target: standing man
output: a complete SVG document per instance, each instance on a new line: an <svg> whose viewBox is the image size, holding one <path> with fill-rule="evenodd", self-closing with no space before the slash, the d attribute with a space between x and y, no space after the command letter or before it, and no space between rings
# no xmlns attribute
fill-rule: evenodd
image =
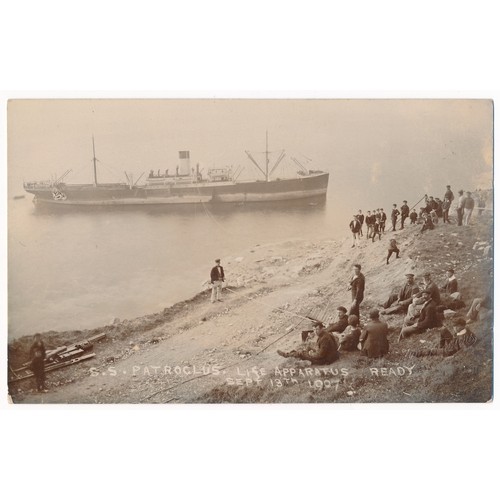
<svg viewBox="0 0 500 500"><path fill-rule="evenodd" d="M370 211L368 211L366 216L365 221L367 228L367 238L368 240L371 236L372 231L373 227L374 217L373 218Z"/></svg>
<svg viewBox="0 0 500 500"><path fill-rule="evenodd" d="M471 196L471 192L467 192L466 194L466 198L464 200L464 220L463 218L464 225L469 225L471 217L475 204L474 200Z"/></svg>
<svg viewBox="0 0 500 500"><path fill-rule="evenodd" d="M223 268L220 264L220 258L215 260L216 265L212 268L210 276L212 286L211 303L215 303L215 300L222 301L220 298L222 288L222 284L225 280L224 272Z"/></svg>
<svg viewBox="0 0 500 500"><path fill-rule="evenodd" d="M410 209L408 205L406 199L405 201L404 199L403 204L401 207L401 229L405 228L404 227L404 222L407 217L409 217L410 211Z"/></svg>
<svg viewBox="0 0 500 500"><path fill-rule="evenodd" d="M462 226L463 217L464 211L465 199L463 190L459 190L458 193L459 193L459 197L456 204L457 218L457 222L458 226Z"/></svg>
<svg viewBox="0 0 500 500"><path fill-rule="evenodd" d="M445 198L442 204L442 211L443 219L443 223L450 223L449 218L449 211L451 204L450 200L446 198Z"/></svg>
<svg viewBox="0 0 500 500"><path fill-rule="evenodd" d="M36 382L36 387L38 392L48 392L45 385L45 361L46 352L44 343L40 334L36 333L34 337L34 341L30 349L30 369L33 371Z"/></svg>
<svg viewBox="0 0 500 500"><path fill-rule="evenodd" d="M392 231L396 231L396 225L397 219L400 214L399 210L397 209L397 205L395 204L393 204L393 208L391 214L392 227Z"/></svg>
<svg viewBox="0 0 500 500"><path fill-rule="evenodd" d="M415 209L413 209L410 214L409 216L410 220L410 224L416 224L416 222L418 218L418 214L417 214Z"/></svg>
<svg viewBox="0 0 500 500"><path fill-rule="evenodd" d="M358 238L360 237L359 233L361 228L361 225L356 215L353 215L353 217L349 225L350 228L353 236L353 243L351 247L352 248L356 247L354 246L359 246L358 242Z"/></svg>
<svg viewBox="0 0 500 500"><path fill-rule="evenodd" d="M350 308L349 315L356 315L359 319L359 308L360 304L363 300L364 296L365 282L365 278L361 271L361 265L355 264L353 267L353 271L354 273L350 280L349 290L351 290L352 298L352 303Z"/></svg>
<svg viewBox="0 0 500 500"><path fill-rule="evenodd" d="M451 186L449 185L446 186L446 191L444 195L444 200L448 200L450 204L450 206L454 199L454 195L451 189Z"/></svg>
<svg viewBox="0 0 500 500"><path fill-rule="evenodd" d="M359 236L362 237L363 235L362 228L365 218L364 213L363 215L361 208L358 213L357 218L359 220L360 224L361 228L360 226Z"/></svg>
<svg viewBox="0 0 500 500"><path fill-rule="evenodd" d="M382 207L380 210L381 211L380 228L382 233L386 232L385 231L385 225L387 220L387 216Z"/></svg>

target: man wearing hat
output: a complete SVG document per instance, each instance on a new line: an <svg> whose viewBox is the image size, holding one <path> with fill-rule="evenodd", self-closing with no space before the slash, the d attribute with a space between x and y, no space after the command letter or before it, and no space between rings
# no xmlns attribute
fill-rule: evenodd
<svg viewBox="0 0 500 500"><path fill-rule="evenodd" d="M447 200L450 202L450 206L454 199L454 195L451 189L451 186L449 185L446 186L446 191L443 198L445 199L443 200Z"/></svg>
<svg viewBox="0 0 500 500"><path fill-rule="evenodd" d="M438 317L436 307L436 303L432 300L431 291L427 288L421 292L424 299L424 305L421 311L416 324L408 326L402 327L399 337L399 341L404 338L416 333L421 333L428 329L440 326L441 322Z"/></svg>
<svg viewBox="0 0 500 500"><path fill-rule="evenodd" d="M381 312L381 314L393 314L403 312L405 312L412 301L412 292L415 286L414 274L410 273L405 274L406 280L405 284L401 288L398 293L392 293L389 297L387 301L383 305L384 308Z"/></svg>
<svg viewBox="0 0 500 500"><path fill-rule="evenodd" d="M410 209L408 205L406 199L405 201L404 199L403 204L401 207L401 229L405 228L404 227L404 222L407 217L409 217Z"/></svg>
<svg viewBox="0 0 500 500"><path fill-rule="evenodd" d="M339 358L338 345L334 337L326 332L321 322L317 322L314 326L315 332L318 338L316 348L311 350L308 345L304 348L287 352L279 350L277 352L280 356L287 357L293 357L302 360L309 360L314 365L321 365L330 364Z"/></svg>
<svg viewBox="0 0 500 500"><path fill-rule="evenodd" d="M466 198L464 200L464 217L463 219L464 225L469 225L471 217L475 204L474 200L471 196L471 192L467 192L466 194Z"/></svg>
<svg viewBox="0 0 500 500"><path fill-rule="evenodd" d="M220 297L222 288L222 284L225 279L223 267L220 264L220 258L215 260L216 265L211 269L210 278L212 286L211 303L213 303L217 300L218 301L222 301Z"/></svg>
<svg viewBox="0 0 500 500"><path fill-rule="evenodd" d="M378 358L383 356L389 352L389 345L387 337L388 335L388 324L379 320L379 311L376 309L372 309L369 313L370 320L363 329L360 339L362 345L361 350L362 354L363 354L370 358Z"/></svg>
<svg viewBox="0 0 500 500"><path fill-rule="evenodd" d="M458 190L459 197L457 200L456 206L457 218L457 222L458 226L462 226L464 211L465 202L465 198L463 190Z"/></svg>

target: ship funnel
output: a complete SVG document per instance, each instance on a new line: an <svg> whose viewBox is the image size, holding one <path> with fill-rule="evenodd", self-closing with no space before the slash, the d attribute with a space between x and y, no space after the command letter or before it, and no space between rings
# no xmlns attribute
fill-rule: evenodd
<svg viewBox="0 0 500 500"><path fill-rule="evenodd" d="M190 160L190 152L188 151L179 151L179 158L180 162L179 175L191 175Z"/></svg>

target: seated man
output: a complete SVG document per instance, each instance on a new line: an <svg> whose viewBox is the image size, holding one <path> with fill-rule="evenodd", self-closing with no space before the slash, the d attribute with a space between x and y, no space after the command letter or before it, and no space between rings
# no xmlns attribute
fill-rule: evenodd
<svg viewBox="0 0 500 500"><path fill-rule="evenodd" d="M450 268L446 272L447 276L447 280L445 284L441 287L441 303L448 309L457 310L463 307L465 307L465 303L461 301L461 295L458 291L458 283L454 273L454 270Z"/></svg>
<svg viewBox="0 0 500 500"><path fill-rule="evenodd" d="M429 356L434 355L451 356L455 354L460 350L474 345L477 339L474 333L467 328L465 319L459 317L453 319L453 332L452 334L448 328L443 328L440 335L439 347L435 347L419 349L415 351L410 351L409 354L418 357Z"/></svg>
<svg viewBox="0 0 500 500"><path fill-rule="evenodd" d="M432 290L426 289L421 293L425 301L424 305L421 311L417 322L413 325L403 327L400 333L398 341L411 335L417 333L421 333L428 329L440 326L440 322L436 308L436 303L432 300L431 291Z"/></svg>
<svg viewBox="0 0 500 500"><path fill-rule="evenodd" d="M425 273L423 277L424 281L425 289L429 290L431 294L431 297L437 306L438 305L442 302L441 301L439 287L433 282L431 273L427 272L428 273Z"/></svg>
<svg viewBox="0 0 500 500"><path fill-rule="evenodd" d="M449 268L446 272L447 276L447 280L445 284L441 287L441 290L449 295L458 292L458 283L454 273L454 269Z"/></svg>
<svg viewBox="0 0 500 500"><path fill-rule="evenodd" d="M319 365L330 364L338 359L338 346L333 336L327 333L322 324L318 322L315 326L315 332L318 336L316 348L312 350L307 344L305 348L288 352L284 352L280 350L276 351L280 356L287 357L293 357L302 360L308 360L315 365Z"/></svg>
<svg viewBox="0 0 500 500"><path fill-rule="evenodd" d="M345 330L348 325L348 320L347 309L341 305L337 309L337 321L330 323L326 328L327 333L335 333L333 332L341 333Z"/></svg>
<svg viewBox="0 0 500 500"><path fill-rule="evenodd" d="M370 358L378 358L383 356L389 352L389 346L387 337L388 333L388 324L379 320L379 311L375 309L372 309L369 314L370 320L364 328L360 338L362 344L361 351L363 354Z"/></svg>
<svg viewBox="0 0 500 500"><path fill-rule="evenodd" d="M332 334L336 339L339 345L339 351L356 351L359 341L361 333L359 326L359 321L357 315L349 315L348 318L348 326L344 332L345 333L339 333L333 332Z"/></svg>
<svg viewBox="0 0 500 500"><path fill-rule="evenodd" d="M424 212L423 217L423 221L424 221L420 232L422 233L427 230L433 230L434 228L434 224L432 220L432 218L430 214L425 214Z"/></svg>
<svg viewBox="0 0 500 500"><path fill-rule="evenodd" d="M467 313L467 324L478 319L485 319L489 317L493 314L492 288L491 286L488 294L482 297L474 298L469 309Z"/></svg>
<svg viewBox="0 0 500 500"><path fill-rule="evenodd" d="M383 304L384 310L381 311L381 314L392 314L401 312L405 312L412 301L412 293L415 286L414 274L410 273L406 273L406 282L403 286L398 293L392 293L389 297L387 301Z"/></svg>
<svg viewBox="0 0 500 500"><path fill-rule="evenodd" d="M412 301L408 308L407 313L403 321L403 326L409 326L415 324L417 320L424 305L425 301L418 287L415 287L412 293Z"/></svg>

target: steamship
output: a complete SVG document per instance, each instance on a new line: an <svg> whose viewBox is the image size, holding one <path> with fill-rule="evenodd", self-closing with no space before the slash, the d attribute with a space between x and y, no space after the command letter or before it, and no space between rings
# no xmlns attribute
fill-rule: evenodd
<svg viewBox="0 0 500 500"><path fill-rule="evenodd" d="M262 179L237 181L242 169L240 168L234 170L230 167L209 169L204 176L198 166L191 168L189 151L179 151L179 164L174 171L151 172L142 184L137 184L143 175L135 182L130 174L125 173L128 182L118 183L99 183L97 176L97 162L93 139L93 152L94 182L90 184L70 184L63 181L71 170L67 170L60 178L50 181L23 182L25 191L34 195L34 205L82 206L149 205L215 203L231 203L296 200L326 196L329 174L319 170L309 170L296 158L290 157L299 169L293 177L283 178L271 178L286 154L282 151L274 164L270 166L267 136L266 134L265 164L261 167L249 151L245 151L249 159L258 169L262 175Z"/></svg>

